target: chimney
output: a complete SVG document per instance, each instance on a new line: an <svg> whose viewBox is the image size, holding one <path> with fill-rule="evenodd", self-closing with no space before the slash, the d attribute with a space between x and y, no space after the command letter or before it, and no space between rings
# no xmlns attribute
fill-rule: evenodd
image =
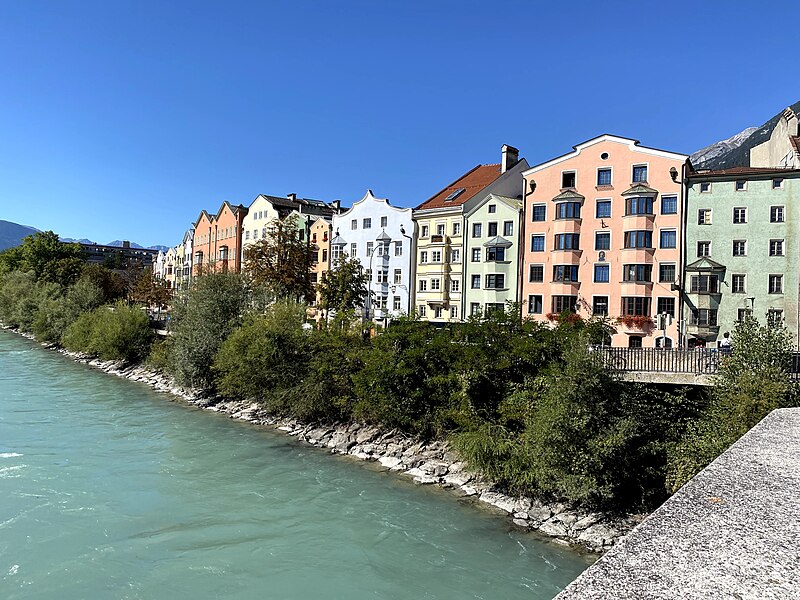
<svg viewBox="0 0 800 600"><path fill-rule="evenodd" d="M297 197L296 193L291 193L287 195L287 197L288 199L293 202L296 202L297 198Z"/></svg>
<svg viewBox="0 0 800 600"><path fill-rule="evenodd" d="M504 173L515 166L519 161L519 151L517 148L504 144L501 150L502 154L501 169L501 173Z"/></svg>
<svg viewBox="0 0 800 600"><path fill-rule="evenodd" d="M131 247L130 242L130 241L125 240L124 242L123 240L122 246L123 248L128 249Z"/></svg>
<svg viewBox="0 0 800 600"><path fill-rule="evenodd" d="M337 215L340 212L341 208L341 201L339 200L333 200L330 204L331 206L334 210Z"/></svg>

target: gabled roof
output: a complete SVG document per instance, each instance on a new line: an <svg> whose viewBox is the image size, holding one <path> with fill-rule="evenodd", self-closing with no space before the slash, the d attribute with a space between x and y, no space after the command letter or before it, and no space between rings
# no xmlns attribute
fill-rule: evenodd
<svg viewBox="0 0 800 600"><path fill-rule="evenodd" d="M330 242L332 246L343 246L347 243L339 234L338 228L335 233L335 237L333 237Z"/></svg>
<svg viewBox="0 0 800 600"><path fill-rule="evenodd" d="M687 271L718 271L726 269L725 265L723 265L706 257L703 257L685 266Z"/></svg>
<svg viewBox="0 0 800 600"><path fill-rule="evenodd" d="M478 165L419 205L415 210L424 210L462 205L496 180L502 175L500 164L489 164L487 165ZM446 200L446 198L461 189L465 190L450 200Z"/></svg>
<svg viewBox="0 0 800 600"><path fill-rule="evenodd" d="M205 210L201 210L201 211L197 219L193 224L193 227L196 228L204 216L209 222L213 222L214 218Z"/></svg>
<svg viewBox="0 0 800 600"><path fill-rule="evenodd" d="M263 194L259 194L253 201L250 206L258 200L262 198L271 204L283 219L291 210L296 210L303 214L320 217L330 217L338 211L323 201L314 199L281 197Z"/></svg>
<svg viewBox="0 0 800 600"><path fill-rule="evenodd" d="M638 184L633 184L630 188L621 194L622 196L637 195L657 195L658 191L654 189L640 183L636 183Z"/></svg>
<svg viewBox="0 0 800 600"><path fill-rule="evenodd" d="M218 220L221 215L223 211L226 207L231 211L233 215L237 215L240 210L244 212L245 216L249 210L242 205L233 205L227 201L223 201L215 217Z"/></svg>

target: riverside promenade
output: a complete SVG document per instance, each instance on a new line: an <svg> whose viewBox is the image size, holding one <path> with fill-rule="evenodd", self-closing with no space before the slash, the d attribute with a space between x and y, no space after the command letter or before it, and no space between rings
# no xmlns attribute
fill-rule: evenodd
<svg viewBox="0 0 800 600"><path fill-rule="evenodd" d="M557 596L555 600L621 600L676 599L787 600L800 599L800 409L780 409L774 411L683 487Z"/></svg>

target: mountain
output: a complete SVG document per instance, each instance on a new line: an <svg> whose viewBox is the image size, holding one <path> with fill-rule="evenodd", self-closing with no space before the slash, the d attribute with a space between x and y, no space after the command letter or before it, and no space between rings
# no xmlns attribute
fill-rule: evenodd
<svg viewBox="0 0 800 600"><path fill-rule="evenodd" d="M701 149L691 155L690 159L694 168L715 169L722 169L745 166L749 166L749 159L750 149L768 140L783 111L783 109L760 127L751 127L731 137ZM790 106L796 113L800 113L800 101Z"/></svg>
<svg viewBox="0 0 800 600"><path fill-rule="evenodd" d="M70 243L74 243L91 244L95 244L97 243L93 241L88 239L76 239L72 238L59 237L60 242Z"/></svg>
<svg viewBox="0 0 800 600"><path fill-rule="evenodd" d="M104 244L107 246L122 247L124 242L121 240L115 240ZM144 247L134 242L130 242L130 247L133 248L142 248Z"/></svg>
<svg viewBox="0 0 800 600"><path fill-rule="evenodd" d="M0 220L0 251L17 246L22 242L23 238L40 231L34 228L3 220Z"/></svg>
<svg viewBox="0 0 800 600"><path fill-rule="evenodd" d="M161 245L152 245L154 246L149 246L148 249L157 250L162 251L160 252L165 252L169 251L170 247Z"/></svg>

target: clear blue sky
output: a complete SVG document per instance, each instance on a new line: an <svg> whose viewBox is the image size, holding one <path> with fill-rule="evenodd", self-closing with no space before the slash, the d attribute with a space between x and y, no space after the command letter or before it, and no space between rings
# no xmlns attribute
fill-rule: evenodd
<svg viewBox="0 0 800 600"><path fill-rule="evenodd" d="M794 63L797 54L796 13L787 2L464 2L436 1L292 2L38 1L0 0L0 218L102 243L119 238L146 244L174 245L202 209L216 210L223 200L248 205L258 193L300 196L353 203L369 188L399 206L414 206L478 163L498 162L502 143L514 144L533 165L570 150L573 145L604 132L637 138L646 145L688 153L764 121L800 97Z"/></svg>

